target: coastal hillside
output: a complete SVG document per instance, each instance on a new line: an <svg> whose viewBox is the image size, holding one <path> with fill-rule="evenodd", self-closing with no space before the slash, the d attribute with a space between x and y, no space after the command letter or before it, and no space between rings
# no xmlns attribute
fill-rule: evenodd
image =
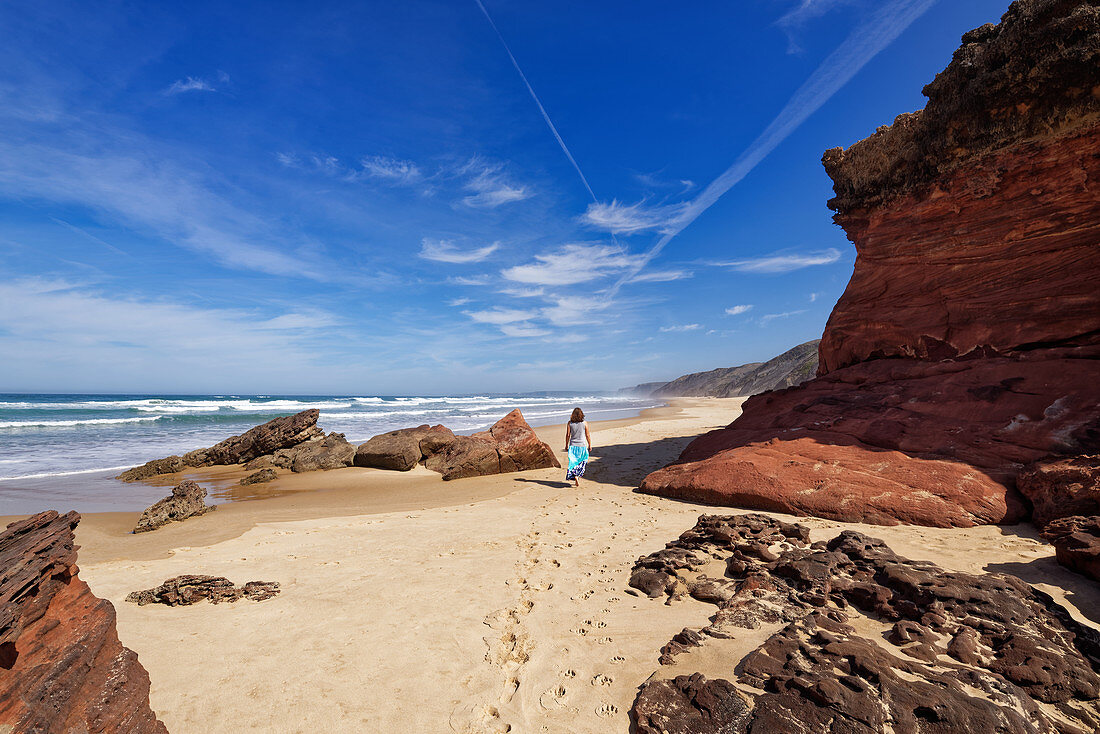
<svg viewBox="0 0 1100 734"><path fill-rule="evenodd" d="M773 390L795 386L812 378L817 372L819 338L799 345L764 363L751 363L735 367L716 369L704 372L687 374L667 383L657 385L649 394L670 397L745 397Z"/></svg>

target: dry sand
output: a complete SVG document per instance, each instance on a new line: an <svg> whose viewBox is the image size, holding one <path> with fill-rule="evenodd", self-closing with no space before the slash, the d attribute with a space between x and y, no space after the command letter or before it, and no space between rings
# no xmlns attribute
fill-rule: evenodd
<svg viewBox="0 0 1100 734"><path fill-rule="evenodd" d="M715 607L688 599L671 606L627 593L631 564L693 525L699 513L724 511L632 493L644 474L672 460L693 436L733 420L742 400L690 399L632 420L593 424L594 453L587 480L579 491L565 485L561 469L446 482L424 469L405 474L353 468L281 479L267 499L224 505L216 512L140 536L127 535L135 514L88 515L79 528L81 577L117 607L119 636L138 656L152 677L151 705L171 731L384 732L627 732L629 709L640 685L657 669L658 649L684 626L703 627ZM881 537L902 555L931 560L955 571L1011 571L1070 605L1079 620L1100 622L1100 588L1056 565L1051 549L1027 526L942 529L850 525L802 518L820 540L847 526ZM126 604L126 594L183 573L223 575L238 583L251 580L280 581L283 593L271 601L172 608ZM705 648L658 672L663 677L730 665L707 658ZM239 474L222 470L202 475L210 484L228 488ZM562 447L561 426L538 430L554 448ZM737 642L746 652L772 630L763 629Z"/></svg>

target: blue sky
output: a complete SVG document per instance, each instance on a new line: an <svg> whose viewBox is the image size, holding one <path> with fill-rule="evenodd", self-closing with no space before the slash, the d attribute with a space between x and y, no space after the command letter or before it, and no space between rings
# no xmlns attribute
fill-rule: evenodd
<svg viewBox="0 0 1100 734"><path fill-rule="evenodd" d="M694 3L483 0L499 37L477 1L319 2L15 3L0 5L0 354L0 391L392 394L611 388L764 359L819 335L851 272L855 252L824 206L832 187L819 162L824 149L849 145L924 102L919 90L945 66L964 31L1001 17L1006 0L752 0Z"/></svg>

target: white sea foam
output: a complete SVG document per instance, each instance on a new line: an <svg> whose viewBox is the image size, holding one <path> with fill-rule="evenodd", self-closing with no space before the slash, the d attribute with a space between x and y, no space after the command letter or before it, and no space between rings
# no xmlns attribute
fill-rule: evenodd
<svg viewBox="0 0 1100 734"><path fill-rule="evenodd" d="M33 427L37 428L44 427L48 428L81 426L86 425L98 425L121 424L156 421L165 416L151 416L149 417L115 418L106 418L58 421L48 421L31 419L26 421L0 421L0 429L6 428L11 429Z"/></svg>
<svg viewBox="0 0 1100 734"><path fill-rule="evenodd" d="M47 478L106 472L119 471L131 468L129 464L124 466L105 467L90 469L55 472L49 472L7 477L0 477L0 481L4 481Z"/></svg>

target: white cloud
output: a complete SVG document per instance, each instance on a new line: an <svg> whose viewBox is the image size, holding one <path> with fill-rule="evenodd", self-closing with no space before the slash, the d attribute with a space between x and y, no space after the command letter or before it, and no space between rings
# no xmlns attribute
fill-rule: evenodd
<svg viewBox="0 0 1100 734"><path fill-rule="evenodd" d="M472 299L468 298L457 298L451 300L447 302L447 305L454 307L458 307L466 305L472 302Z"/></svg>
<svg viewBox="0 0 1100 734"><path fill-rule="evenodd" d="M218 90L208 81L201 78L188 76L184 79L175 81L162 92L166 95L174 95L188 92L201 91L213 92Z"/></svg>
<svg viewBox="0 0 1100 734"><path fill-rule="evenodd" d="M507 324L500 327L502 333L508 336L513 337L528 338L545 336L551 333L548 330L536 327L511 324Z"/></svg>
<svg viewBox="0 0 1100 734"><path fill-rule="evenodd" d="M596 202L589 204L586 211L581 217L582 222L599 229L617 234L628 234L650 230L667 231L684 209L682 204L647 207L643 202L627 205L612 199L610 203Z"/></svg>
<svg viewBox="0 0 1100 734"><path fill-rule="evenodd" d="M485 259L500 247L500 242L495 242L483 247L466 250L459 249L449 241L423 238L419 258L441 262L460 264L479 262Z"/></svg>
<svg viewBox="0 0 1100 734"><path fill-rule="evenodd" d="M495 308L482 311L462 312L476 322L497 325L510 324L527 321L537 316L537 312L512 309Z"/></svg>
<svg viewBox="0 0 1100 734"><path fill-rule="evenodd" d="M807 267L830 264L838 261L841 255L840 251L832 248L822 251L802 254L776 255L725 262L715 263L716 266L728 267L741 272L760 273L784 273Z"/></svg>
<svg viewBox="0 0 1100 734"><path fill-rule="evenodd" d="M536 262L512 267L502 271L502 275L509 280L536 285L561 286L589 282L609 274L630 268L636 263L637 257L626 254L611 246L579 244L567 244L559 251L535 256Z"/></svg>
<svg viewBox="0 0 1100 734"><path fill-rule="evenodd" d="M779 313L766 314L760 317L760 321L761 325L765 325L774 320L788 318L800 314L805 313L806 309L801 309L801 310Z"/></svg>
<svg viewBox="0 0 1100 734"><path fill-rule="evenodd" d="M642 272L630 280L631 283L654 282L667 282L685 279L693 277L692 271L676 270L669 270L667 271L656 271Z"/></svg>
<svg viewBox="0 0 1100 734"><path fill-rule="evenodd" d="M523 200L532 196L526 187L512 184L504 178L501 164L491 164L475 157L459 168L457 172L460 176L471 175L463 187L467 190L475 193L461 198L461 203L472 208L495 208L507 203Z"/></svg>
<svg viewBox="0 0 1100 734"><path fill-rule="evenodd" d="M605 319L592 316L609 308L610 302L596 297L576 296L558 296L551 299L554 305L542 308L542 316L552 324L559 326L566 327L584 324L599 323Z"/></svg>
<svg viewBox="0 0 1100 734"><path fill-rule="evenodd" d="M832 10L844 5L851 4L852 0L799 0L797 5L781 17L775 24L785 31L788 37L788 53L796 53L801 50L796 41L796 33L807 23L826 14Z"/></svg>
<svg viewBox="0 0 1100 734"><path fill-rule="evenodd" d="M483 286L488 285L493 281L486 275L480 275L476 276L456 276L448 278L448 282L458 285L467 286Z"/></svg>
<svg viewBox="0 0 1100 734"><path fill-rule="evenodd" d="M695 331L703 328L701 324L695 323L691 323L689 324L668 326L659 328L659 331L665 333Z"/></svg>
<svg viewBox="0 0 1100 734"><path fill-rule="evenodd" d="M534 288L505 288L498 291L502 294L518 298L528 298L539 297L545 295L545 290L541 287Z"/></svg>
<svg viewBox="0 0 1100 734"><path fill-rule="evenodd" d="M743 314L751 310L754 307L751 305L735 305L735 306L725 309L725 313L728 315L734 316Z"/></svg>
<svg viewBox="0 0 1100 734"><path fill-rule="evenodd" d="M815 292L809 294L809 300L811 303L816 302L816 301L819 297L822 294Z"/></svg>
<svg viewBox="0 0 1100 734"><path fill-rule="evenodd" d="M392 185L410 185L420 182L423 177L421 170L414 162L381 156L368 156L361 159L361 175L370 178L379 180Z"/></svg>

